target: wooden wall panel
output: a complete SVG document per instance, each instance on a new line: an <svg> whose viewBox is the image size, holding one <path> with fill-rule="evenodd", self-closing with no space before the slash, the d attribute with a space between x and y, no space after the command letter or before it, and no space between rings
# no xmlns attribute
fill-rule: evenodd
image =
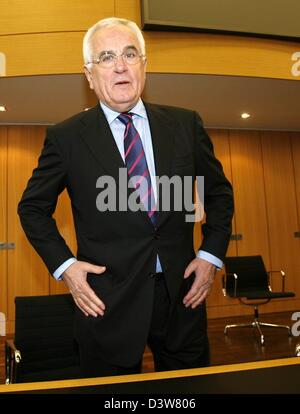
<svg viewBox="0 0 300 414"><path fill-rule="evenodd" d="M140 4L140 0L115 0L115 15L116 17L125 18L129 19L137 23L140 28L141 26L141 19Z"/></svg>
<svg viewBox="0 0 300 414"><path fill-rule="evenodd" d="M294 231L300 232L300 132L291 132L290 134L292 153L295 184L296 197L297 213L297 227ZM300 270L297 266L298 271L298 275L295 275L295 283L299 298L300 296ZM294 239L293 238L293 242L296 246L296 250L298 247L298 252L300 252L300 238Z"/></svg>
<svg viewBox="0 0 300 414"><path fill-rule="evenodd" d="M8 227L8 240L16 243L16 249L8 251L8 320L14 320L14 296L20 296L49 294L49 276L46 267L29 243L21 227L17 211L17 206L22 194L35 166L43 144L45 127L33 126L24 127L10 126L8 129L8 181L7 189L8 193L8 209L7 213Z"/></svg>
<svg viewBox="0 0 300 414"><path fill-rule="evenodd" d="M114 15L131 19L140 24L140 2L136 0L89 0L85 2L81 0L48 0L37 2L33 0L14 0L0 0L0 51L6 55L7 65L6 76L71 73L82 73L82 40L86 29L100 19ZM291 55L299 50L297 42L280 41L272 39L264 39L199 33L153 32L144 32L147 47L148 63L147 70L151 73L180 73L211 74L266 77L284 79L295 79L291 72L292 64Z"/></svg>
<svg viewBox="0 0 300 414"><path fill-rule="evenodd" d="M0 0L0 35L35 33L56 32L79 31L84 31L98 20L102 18L114 15L115 4L115 0L45 0L41 1L31 0Z"/></svg>
<svg viewBox="0 0 300 414"><path fill-rule="evenodd" d="M256 131L246 131L230 130L230 144L232 160L232 175L235 199L235 208L236 230L237 234L242 234L243 239L237 242L237 252L238 256L262 254L266 265L269 269L270 263L268 229L264 182L260 134Z"/></svg>
<svg viewBox="0 0 300 414"><path fill-rule="evenodd" d="M4 36L0 36L0 51L6 55L7 66L6 73L7 76L16 76L44 74L52 74L83 73L82 43L84 32L66 32L62 33L42 33L38 35L34 34Z"/></svg>
<svg viewBox="0 0 300 414"><path fill-rule="evenodd" d="M299 239L295 239L293 236L298 226L298 222L295 187L293 164L289 133L283 132L271 132L262 132L262 142L264 173L269 230L270 244L271 268L275 270L283 269L287 275L287 290L295 290L299 298L300 292L299 276L300 272L299 249ZM275 287L280 288L280 284L276 283Z"/></svg>
<svg viewBox="0 0 300 414"><path fill-rule="evenodd" d="M3 126L0 126L0 242L7 243L7 128ZM7 314L7 250L0 250L0 312Z"/></svg>
<svg viewBox="0 0 300 414"><path fill-rule="evenodd" d="M287 271L289 282L286 287L296 291L296 299L272 301L260 308L261 313L269 312L295 310L300 306L299 276L300 272L297 256L299 252L299 239L292 239L293 229L297 222L297 215L295 197L294 176L300 176L298 170L293 171L289 133L265 132L261 134L261 145L260 140L260 133L252 131L230 131L230 145L232 178L235 200L235 215L236 233L243 233L244 239L237 242L237 254L262 254L269 269L283 269ZM252 313L252 308L241 305L236 301L229 299L223 300L214 296L214 291L208 301L208 316L212 318L217 317ZM278 278L277 283L273 283L275 290L281 288ZM299 164L300 160L294 162L294 166ZM214 133L210 133L215 143ZM295 141L297 146L299 141Z"/></svg>
<svg viewBox="0 0 300 414"><path fill-rule="evenodd" d="M290 135L292 150L293 165L294 173L295 184L296 196L297 209L298 215L297 214L298 222L298 227L297 231L300 231L300 132L291 132Z"/></svg>
<svg viewBox="0 0 300 414"><path fill-rule="evenodd" d="M276 269L283 268L288 272L288 288L296 291L298 297L289 300L273 301L261 308L263 312L294 310L300 307L299 250L299 239L293 238L293 232L299 229L299 210L298 214L300 191L300 141L299 133L292 133L240 131L208 130L214 144L216 155L222 163L226 175L233 184L235 197L236 211L233 224L234 232L241 232L248 236L241 242L231 242L227 255L263 253L267 264L269 254L270 268ZM0 128L0 178L1 182L0 231L5 239L4 231L8 227L7 241L15 241L16 250L6 251L8 269L6 273L6 260L0 262L1 274L0 306L8 312L8 331L13 331L14 307L13 300L15 295L44 294L62 293L66 291L64 283L56 282L50 277L44 264L29 244L21 228L16 210L18 202L35 165L42 146L45 134L45 127L31 126L9 126ZM222 272L218 272L213 290L207 302L209 318L252 313L252 310L222 296L221 285ZM70 204L67 194L63 193L60 197L55 215L59 229L71 249L76 255L76 243ZM270 235L269 247L265 243L267 231ZM6 210L4 194L8 194L8 205ZM5 309L6 297L8 304ZM7 210L7 221L5 216Z"/></svg>

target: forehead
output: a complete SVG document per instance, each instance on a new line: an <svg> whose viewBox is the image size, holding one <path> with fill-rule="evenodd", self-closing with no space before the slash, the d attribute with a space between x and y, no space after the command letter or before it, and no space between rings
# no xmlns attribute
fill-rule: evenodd
<svg viewBox="0 0 300 414"><path fill-rule="evenodd" d="M123 50L127 46L134 45L139 49L138 39L134 33L128 27L124 26L115 26L117 27L103 28L97 31L92 38L91 44L94 51L109 50Z"/></svg>

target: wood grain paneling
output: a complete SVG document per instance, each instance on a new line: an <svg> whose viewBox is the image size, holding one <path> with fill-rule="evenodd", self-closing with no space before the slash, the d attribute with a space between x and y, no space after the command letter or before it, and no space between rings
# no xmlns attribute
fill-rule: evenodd
<svg viewBox="0 0 300 414"><path fill-rule="evenodd" d="M297 211L298 213L297 217L298 219L298 226L297 231L300 231L300 132L291 132L290 135L292 150L293 165L294 173L295 184L296 194ZM300 243L300 238L299 241Z"/></svg>
<svg viewBox="0 0 300 414"><path fill-rule="evenodd" d="M274 270L282 269L287 272L287 289L294 290L296 294L296 298L272 301L261 308L261 312L269 312L291 310L296 310L300 302L299 276L300 271L297 256L299 252L299 239L293 238L293 232L297 223L297 209L295 193L295 182L294 177L300 177L298 167L300 160L294 158L295 171L293 167L291 149L289 138L289 133L244 131L230 131L230 144L232 179L235 201L235 215L236 233L243 233L243 240L237 242L237 255L262 254L267 267ZM217 317L253 313L252 308L241 305L230 298L225 301L213 296L208 299L208 317ZM273 277L273 284L274 290L281 290L280 277ZM295 137L295 149L299 142ZM210 133L215 143L214 133ZM232 254L229 250L228 255Z"/></svg>
<svg viewBox="0 0 300 414"><path fill-rule="evenodd" d="M7 128L3 126L0 126L0 242L7 243ZM0 312L7 314L7 250L0 250Z"/></svg>
<svg viewBox="0 0 300 414"><path fill-rule="evenodd" d="M71 73L82 73L82 40L87 28L102 18L112 16L126 17L140 23L141 19L140 4L139 0L91 0L84 2L80 0L46 0L42 2L15 0L0 0L0 51L6 55L7 65L6 76ZM148 60L147 70L151 73L178 73L211 74L264 77L284 79L295 79L291 73L292 62L291 55L299 50L299 45L293 42L235 36L215 35L200 33L153 32L144 32L146 41Z"/></svg>
<svg viewBox="0 0 300 414"><path fill-rule="evenodd" d="M291 290L296 291L297 295L300 296L299 283L300 266L299 255L299 239L295 239L293 235L298 226L294 173L292 156L289 133L272 131L270 132L261 132L262 142L265 188L266 194L267 211L269 227L271 266L272 270L278 270L283 269L287 275L287 290ZM279 279L275 286L280 289Z"/></svg>
<svg viewBox="0 0 300 414"><path fill-rule="evenodd" d="M235 216L233 224L233 232L243 234L244 238L242 242L231 242L227 255L246 254L263 254L268 267L274 269L284 269L287 273L287 288L296 292L296 298L271 302L261 308L261 312L296 310L300 305L300 296L299 239L293 238L294 231L299 231L300 170L300 133L209 130L214 146L216 155L222 163L226 175L233 185L235 198ZM6 251L7 259L0 261L1 274L0 311L8 312L8 331L13 331L14 307L13 298L17 295L30 295L62 293L66 291L65 284L54 281L48 274L46 267L28 242L19 222L17 214L17 204L36 163L42 147L45 134L45 127L31 126L9 126L0 128L0 181L1 186L0 223L0 234L5 240L16 242L16 250ZM221 283L222 270L217 275L212 292L207 302L209 317L217 317L252 313L252 309L239 304L222 296ZM76 254L76 243L70 204L68 196L65 192L60 196L55 215L58 227L72 251ZM278 282L274 287L281 288ZM269 234L269 244L266 242Z"/></svg>
<svg viewBox="0 0 300 414"><path fill-rule="evenodd" d="M45 0L41 1L29 0L0 0L0 35L35 33L55 32L78 31L83 31L102 18L114 15L115 4L115 0Z"/></svg>
<svg viewBox="0 0 300 414"><path fill-rule="evenodd" d="M235 208L233 234L241 234L243 238L235 243L236 250L232 249L228 251L227 256L243 255L262 254L268 267L270 261L269 254L268 231L265 199L262 156L259 132L253 131L229 130L228 137L230 152L230 165L231 179L233 186L235 204ZM239 301L224 297L216 303L220 306L209 309L209 316L214 317L230 315L236 315L248 313L253 313L252 309L241 305Z"/></svg>
<svg viewBox="0 0 300 414"><path fill-rule="evenodd" d="M242 235L242 240L237 242L237 250L238 256L261 254L268 269L270 265L268 230L263 171L262 156L259 131L242 131L232 130L230 133L230 144L232 160L232 173L235 198L235 208L236 232Z"/></svg>
<svg viewBox="0 0 300 414"><path fill-rule="evenodd" d="M115 0L115 15L116 17L125 18L133 21L137 23L140 28L141 26L141 19L140 4L140 0Z"/></svg>
<svg viewBox="0 0 300 414"><path fill-rule="evenodd" d="M16 243L16 249L8 251L8 316L9 320L14 320L14 296L20 296L49 294L49 276L45 265L29 243L21 227L17 211L17 205L21 198L23 192L35 166L43 144L45 127L11 126L8 129L8 183L7 187L8 201L8 209L7 213L8 227L8 240Z"/></svg>
<svg viewBox="0 0 300 414"><path fill-rule="evenodd" d="M250 76L284 79L296 79L291 73L292 62L291 57L298 49L296 44L286 42L269 44L267 40L257 39L251 41L247 38L238 38L217 36L193 33L185 33L145 32L147 56L147 72L152 73L181 73ZM82 73L82 42L85 31L77 32L65 32L33 34L0 36L0 51L6 55L7 65L6 72L7 76L72 73ZM250 61L254 61L256 65L249 65Z"/></svg>
<svg viewBox="0 0 300 414"><path fill-rule="evenodd" d="M148 71L152 72L173 73L191 73L232 75L266 77L270 78L295 79L291 73L292 62L290 57L293 53L298 51L299 47L298 43L289 43L263 39L252 39L236 36L226 36L191 33L153 32L144 32L148 53ZM249 62L256 62L252 64Z"/></svg>
<svg viewBox="0 0 300 414"><path fill-rule="evenodd" d="M6 72L6 76L21 76L26 75L49 74L83 73L82 43L84 32L65 32L63 33L42 33L38 35L35 34L0 36L0 49L6 56L7 65Z"/></svg>
<svg viewBox="0 0 300 414"><path fill-rule="evenodd" d="M293 164L295 184L296 197L297 215L297 226L294 231L300 232L300 132L291 132L290 135L292 152ZM295 274L295 283L298 296L300 296L300 268L298 265L296 271L299 274ZM300 238L293 238L293 243L296 247L300 253ZM297 266L299 263L299 258L298 260Z"/></svg>

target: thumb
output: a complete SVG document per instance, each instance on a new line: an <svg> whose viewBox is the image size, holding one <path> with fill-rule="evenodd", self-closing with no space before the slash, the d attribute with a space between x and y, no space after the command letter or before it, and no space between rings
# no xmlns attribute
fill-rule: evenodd
<svg viewBox="0 0 300 414"><path fill-rule="evenodd" d="M194 266L192 261L187 267L185 270L184 277L184 279L188 278L194 270Z"/></svg>
<svg viewBox="0 0 300 414"><path fill-rule="evenodd" d="M100 266L87 263L86 262L85 271L89 273L99 274L103 273L106 269L106 267L104 266Z"/></svg>

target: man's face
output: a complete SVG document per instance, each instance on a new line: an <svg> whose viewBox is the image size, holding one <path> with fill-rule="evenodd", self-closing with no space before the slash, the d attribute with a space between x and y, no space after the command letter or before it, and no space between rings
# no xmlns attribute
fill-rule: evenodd
<svg viewBox="0 0 300 414"><path fill-rule="evenodd" d="M85 66L85 74L89 82L90 88L94 90L99 100L114 110L121 112L125 112L132 108L137 102L141 95L145 84L145 77L146 59L141 59L137 64L129 65L120 56L115 63L110 67L103 67L99 64L91 64L88 70ZM121 55L129 47L135 47L140 54L141 52L137 38L133 32L125 26L118 26L110 28L104 28L96 32L93 37L91 44L93 57L97 57L101 52L108 51L115 53L117 55Z"/></svg>

